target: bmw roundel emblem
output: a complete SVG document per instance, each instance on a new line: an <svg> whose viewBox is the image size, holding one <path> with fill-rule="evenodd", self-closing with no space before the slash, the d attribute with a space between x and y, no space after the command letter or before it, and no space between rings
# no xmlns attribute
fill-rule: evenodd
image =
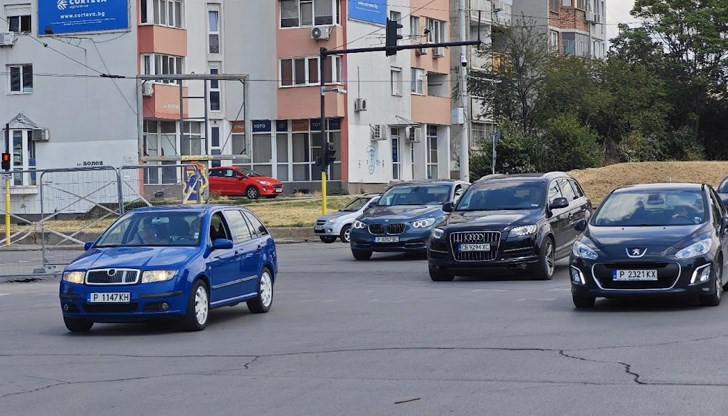
<svg viewBox="0 0 728 416"><path fill-rule="evenodd" d="M107 271L107 275L110 276L114 276L116 274L116 270L114 269L110 269Z"/></svg>

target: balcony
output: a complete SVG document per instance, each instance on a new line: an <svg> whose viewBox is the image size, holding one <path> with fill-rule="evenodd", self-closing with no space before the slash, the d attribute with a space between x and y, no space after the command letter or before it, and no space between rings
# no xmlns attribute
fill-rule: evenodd
<svg viewBox="0 0 728 416"><path fill-rule="evenodd" d="M308 119L320 117L320 87L316 86L311 86L307 87L290 87L278 89L278 119ZM327 92L325 96L326 112L326 117L345 117L346 95L333 92ZM327 88L334 87L328 84Z"/></svg>
<svg viewBox="0 0 728 416"><path fill-rule="evenodd" d="M481 24L486 25L491 23L492 16L493 4L491 0L469 0L469 9L470 21L472 25L477 25L479 21L479 13L480 15L480 20Z"/></svg>
<svg viewBox="0 0 728 416"><path fill-rule="evenodd" d="M152 83L153 92L151 96L144 96L143 100L144 114L144 118L163 119L173 119L175 120L180 118L180 89L178 85L172 84ZM185 101L182 116L188 118L188 106ZM182 92L184 96L188 96L188 91L187 87L183 87ZM151 83L147 80L147 84Z"/></svg>
<svg viewBox="0 0 728 416"><path fill-rule="evenodd" d="M138 49L139 53L155 53L178 56L187 56L187 31L184 29L162 26L150 25L140 25L138 28Z"/></svg>
<svg viewBox="0 0 728 416"><path fill-rule="evenodd" d="M344 43L344 32L342 26L334 25L332 26L318 26L322 28L330 28L328 35L328 39L313 40L311 33L314 27L286 28L277 30L277 53L279 57L306 56L318 56L320 53L320 48L325 47L329 49L334 49Z"/></svg>

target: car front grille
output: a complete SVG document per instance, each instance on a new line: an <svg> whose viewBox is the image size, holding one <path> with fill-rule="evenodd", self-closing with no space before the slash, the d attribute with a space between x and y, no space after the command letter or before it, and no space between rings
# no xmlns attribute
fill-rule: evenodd
<svg viewBox="0 0 728 416"><path fill-rule="evenodd" d="M281 184L274 184L273 187L275 189L279 189L283 188L283 185Z"/></svg>
<svg viewBox="0 0 728 416"><path fill-rule="evenodd" d="M478 231L474 232L455 232L450 234L450 240L453 257L456 261L466 262L489 261L494 260L498 251L498 244L500 240L500 232L486 231ZM479 251L463 252L459 251L459 245L463 243L471 244L490 243L490 251Z"/></svg>
<svg viewBox="0 0 728 416"><path fill-rule="evenodd" d="M392 235L397 234L402 234L405 230L407 226L403 223L399 223L395 224L370 224L368 227L369 233L377 235L388 234Z"/></svg>
<svg viewBox="0 0 728 416"><path fill-rule="evenodd" d="M676 263L653 262L655 263L643 262L636 263L632 262L624 262L622 263L600 264L595 264L592 269L592 273L594 278L601 287L605 289L629 290L652 289L667 289L672 287L680 277L681 267ZM657 270L657 281L613 281L613 272L620 269L625 270Z"/></svg>
<svg viewBox="0 0 728 416"><path fill-rule="evenodd" d="M138 308L138 303L116 304L89 304L87 303L82 305L84 310L88 313L127 313L136 312Z"/></svg>
<svg viewBox="0 0 728 416"><path fill-rule="evenodd" d="M135 284L138 282L140 271L132 269L119 269L112 268L108 269L97 269L88 271L86 277L86 284L91 285L128 285Z"/></svg>
<svg viewBox="0 0 728 416"><path fill-rule="evenodd" d="M321 226L325 225L326 221L327 220L317 220L316 223L316 225L320 225Z"/></svg>

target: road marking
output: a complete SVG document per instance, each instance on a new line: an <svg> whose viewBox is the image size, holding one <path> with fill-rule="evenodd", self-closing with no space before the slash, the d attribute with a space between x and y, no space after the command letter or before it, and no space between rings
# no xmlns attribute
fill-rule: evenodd
<svg viewBox="0 0 728 416"><path fill-rule="evenodd" d="M5 296L10 295L10 293L0 293L0 296Z"/></svg>
<svg viewBox="0 0 728 416"><path fill-rule="evenodd" d="M501 289L473 289L472 291L473 293L484 292L504 292L507 290Z"/></svg>
<svg viewBox="0 0 728 416"><path fill-rule="evenodd" d="M520 302L529 301L555 301L558 299L556 298L522 298L517 300Z"/></svg>
<svg viewBox="0 0 728 416"><path fill-rule="evenodd" d="M571 288L553 288L555 289L550 289L549 292L560 291L571 291Z"/></svg>

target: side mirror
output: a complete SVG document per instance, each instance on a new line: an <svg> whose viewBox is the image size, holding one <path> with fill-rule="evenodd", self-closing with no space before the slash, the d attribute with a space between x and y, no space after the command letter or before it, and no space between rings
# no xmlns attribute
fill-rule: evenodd
<svg viewBox="0 0 728 416"><path fill-rule="evenodd" d="M89 250L94 246L95 242L94 241L91 241L84 243L84 251L88 251Z"/></svg>
<svg viewBox="0 0 728 416"><path fill-rule="evenodd" d="M454 209L454 202L450 201L443 204L442 209L445 212L451 213Z"/></svg>
<svg viewBox="0 0 728 416"><path fill-rule="evenodd" d="M554 199L549 208L552 209L560 209L565 208L569 206L569 203L567 199L563 197L559 197Z"/></svg>
<svg viewBox="0 0 728 416"><path fill-rule="evenodd" d="M213 250L224 249L231 249L233 248L233 244L232 240L226 239L215 239L213 242Z"/></svg>
<svg viewBox="0 0 728 416"><path fill-rule="evenodd" d="M723 217L721 221L721 229L725 231L727 228L728 230L728 217Z"/></svg>
<svg viewBox="0 0 728 416"><path fill-rule="evenodd" d="M584 220L579 220L579 221L575 223L574 227L576 231L581 232L585 231L586 230L587 222Z"/></svg>

